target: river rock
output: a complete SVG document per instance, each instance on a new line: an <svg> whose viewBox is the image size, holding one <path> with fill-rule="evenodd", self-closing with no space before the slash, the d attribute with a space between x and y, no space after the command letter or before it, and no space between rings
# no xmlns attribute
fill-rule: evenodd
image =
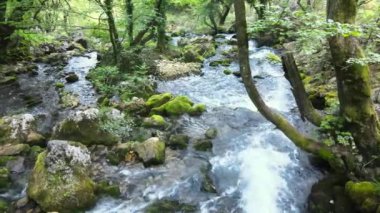
<svg viewBox="0 0 380 213"><path fill-rule="evenodd" d="M193 115L199 115L206 111L206 106L203 104L198 104L194 105L194 104L188 97L184 96L177 96L171 100L157 107L154 107L151 111L152 114L157 114L171 116L178 116L188 113L186 114Z"/></svg>
<svg viewBox="0 0 380 213"><path fill-rule="evenodd" d="M188 145L190 139L189 136L188 136L184 134L179 134L175 135L171 135L167 144L170 148L174 150L179 149L186 149Z"/></svg>
<svg viewBox="0 0 380 213"><path fill-rule="evenodd" d="M33 170L30 177L27 192L28 196L39 204L43 210L49 212L53 211L62 212L72 212L85 209L91 207L95 202L95 197L94 193L95 189L95 185L89 177L89 167L91 163L90 153L86 147L77 143L58 140L48 141L47 150L39 154Z"/></svg>
<svg viewBox="0 0 380 213"><path fill-rule="evenodd" d="M218 130L215 128L209 128L206 132L205 134L206 138L211 139L215 139L218 133Z"/></svg>
<svg viewBox="0 0 380 213"><path fill-rule="evenodd" d="M26 141L28 135L36 128L35 123L35 119L33 115L29 114L22 114L20 115L15 115L10 117L6 117L0 118L0 144L3 143L22 143Z"/></svg>
<svg viewBox="0 0 380 213"><path fill-rule="evenodd" d="M103 127L101 122L99 110L95 108L91 108L83 111L77 111L72 113L65 119L54 128L53 137L54 139L58 139L74 141L78 141L86 145L92 145L96 144L111 145L115 144L119 141L119 137L115 134L108 130ZM111 115L106 115L105 119L111 122L114 118L111 117Z"/></svg>
<svg viewBox="0 0 380 213"><path fill-rule="evenodd" d="M190 76L188 75L194 74L199 75L201 72L201 64L197 63L187 63L174 61L164 60L158 60L160 61L156 61L157 65L157 73L160 78L164 80L170 80L185 76Z"/></svg>
<svg viewBox="0 0 380 213"><path fill-rule="evenodd" d="M68 74L65 78L68 83L73 83L78 81L79 79L78 75L77 75L74 73L68 73Z"/></svg>
<svg viewBox="0 0 380 213"><path fill-rule="evenodd" d="M143 162L145 166L156 165L164 163L165 159L165 143L161 141L160 140L159 138L155 137L153 137L136 146L135 150L137 153L139 157Z"/></svg>
<svg viewBox="0 0 380 213"><path fill-rule="evenodd" d="M44 144L46 140L44 136L40 134L35 132L36 131L31 131L28 135L26 140L27 144L32 145L30 146L37 145L44 145Z"/></svg>
<svg viewBox="0 0 380 213"><path fill-rule="evenodd" d="M1 145L0 148L0 156L9 156L20 155L20 154L28 152L30 148L29 145L25 144L7 144L5 145Z"/></svg>
<svg viewBox="0 0 380 213"><path fill-rule="evenodd" d="M198 151L210 151L212 149L213 145L210 139L199 139L195 142L194 146L194 149Z"/></svg>
<svg viewBox="0 0 380 213"><path fill-rule="evenodd" d="M147 127L163 128L167 126L168 125L166 121L162 116L158 115L153 115L149 117L144 119L143 122L142 126Z"/></svg>

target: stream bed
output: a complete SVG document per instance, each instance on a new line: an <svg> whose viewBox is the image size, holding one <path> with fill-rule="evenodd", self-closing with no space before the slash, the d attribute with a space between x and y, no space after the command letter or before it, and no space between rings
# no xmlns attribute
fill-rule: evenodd
<svg viewBox="0 0 380 213"><path fill-rule="evenodd" d="M158 83L158 92L170 92L176 95L186 95L195 102L207 104L207 111L200 117L183 116L179 121L181 127L177 132L189 135L192 139L202 138L206 130L210 128L218 128L218 137L213 140L213 149L211 153L207 153L195 151L191 146L185 151L172 151L168 148L165 165L145 169L142 165L127 166L115 169L112 174L120 177L121 185L127 186L126 198L120 199L103 198L91 212L119 212L123 213L136 212L142 212L145 207L158 200L165 199L173 200L198 206L199 212L236 212L259 213L305 212L307 199L312 185L322 177L321 173L311 165L306 154L301 151L278 130L261 116L250 100L240 79L233 75L226 75L222 72L227 68L233 71L239 71L238 63L234 62L228 67L219 66L211 67L210 62L222 59L224 51L234 48L226 42L232 39L232 35L225 35L217 40L218 46L216 55L205 60L202 76L191 76L169 81L162 81ZM275 50L266 47L258 48L252 40L250 46L250 59L253 75L260 92L268 105L284 115L301 130L307 131L309 126L301 121L290 88L289 84L285 78L281 65L270 63L266 58L267 54ZM208 174L215 186L217 193L209 193L201 191L205 168L210 168Z"/></svg>

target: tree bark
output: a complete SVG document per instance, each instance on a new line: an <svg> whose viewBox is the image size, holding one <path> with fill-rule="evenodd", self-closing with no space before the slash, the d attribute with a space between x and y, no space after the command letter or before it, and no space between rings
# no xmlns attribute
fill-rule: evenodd
<svg viewBox="0 0 380 213"><path fill-rule="evenodd" d="M158 49L161 53L166 47L166 23L166 16L165 12L166 8L166 0L157 0L156 7L156 15L159 20L158 19L157 34L157 51Z"/></svg>
<svg viewBox="0 0 380 213"><path fill-rule="evenodd" d="M232 6L232 2L230 3L226 3L223 8L223 10L220 16L219 21L219 25L222 26L224 25L228 15L230 11Z"/></svg>
<svg viewBox="0 0 380 213"><path fill-rule="evenodd" d="M352 64L346 63L349 58L363 58L364 55L357 38L353 37L345 37L337 35L329 38L329 44L337 79L338 94L340 105L340 111L341 115L346 121L346 125L348 129L352 134L357 147L359 148L360 153L364 156L367 161L371 160L373 156L378 154L379 150L380 134L380 129L377 115L371 99L370 72L368 65ZM328 18L341 23L355 24L357 8L357 0L328 0Z"/></svg>
<svg viewBox="0 0 380 213"><path fill-rule="evenodd" d="M330 163L331 166L337 162L335 155L330 149L330 148L321 143L319 143L315 140L306 136L300 132L281 115L270 109L265 103L261 97L253 81L249 63L248 44L247 27L244 0L235 0L234 4L235 12L238 47L240 68L244 85L250 98L257 108L260 113L268 120L271 122L287 136L298 147L308 152L319 156Z"/></svg>
<svg viewBox="0 0 380 213"><path fill-rule="evenodd" d="M133 42L134 36L133 38L134 28L134 22L133 18L134 6L132 0L126 0L126 6L127 24L127 29L129 45L131 46Z"/></svg>
<svg viewBox="0 0 380 213"><path fill-rule="evenodd" d="M285 76L290 83L292 87L292 92L294 96L303 121L305 121L305 118L316 126L320 126L322 120L322 116L314 109L312 104L309 99L307 94L299 72L292 53L285 53L282 57L282 62L285 73Z"/></svg>
<svg viewBox="0 0 380 213"><path fill-rule="evenodd" d="M113 49L114 58L115 62L118 62L119 55L121 48L121 43L119 39L118 33L115 22L113 14L113 0L105 0L104 3L104 9L107 16L107 19L109 30L110 39Z"/></svg>

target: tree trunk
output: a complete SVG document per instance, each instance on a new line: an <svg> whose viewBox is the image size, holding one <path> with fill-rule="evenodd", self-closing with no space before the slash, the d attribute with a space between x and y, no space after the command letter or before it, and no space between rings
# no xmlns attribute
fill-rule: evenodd
<svg viewBox="0 0 380 213"><path fill-rule="evenodd" d="M157 18L160 20L158 20L157 33L157 48L161 53L166 47L166 23L166 16L165 12L166 8L166 0L157 0L156 11Z"/></svg>
<svg viewBox="0 0 380 213"><path fill-rule="evenodd" d="M126 0L126 6L127 24L127 29L129 45L131 46L133 42L134 36L133 38L134 26L134 22L133 18L134 6L132 0Z"/></svg>
<svg viewBox="0 0 380 213"><path fill-rule="evenodd" d="M315 125L319 127L321 123L322 119L321 115L313 108L312 104L309 99L307 94L299 72L292 53L285 53L282 57L282 62L285 73L285 76L290 83L292 87L292 92L294 96L303 121L305 121L305 117L309 121Z"/></svg>
<svg viewBox="0 0 380 213"><path fill-rule="evenodd" d="M222 26L224 25L228 15L231 9L232 3L226 3L226 5L224 5L224 8L220 16L219 21L219 25Z"/></svg>
<svg viewBox="0 0 380 213"><path fill-rule="evenodd" d="M336 35L329 39L330 50L332 55L332 62L334 66L336 74L338 89L338 94L340 105L340 111L341 115L346 121L346 125L348 129L352 134L357 147L359 148L360 153L364 156L367 161L371 160L373 156L378 154L379 149L380 133L378 118L371 99L370 72L369 67L365 65L346 63L349 58L363 58L364 55L357 38L351 36L347 37ZM354 24L357 10L357 0L328 0L328 18L341 23Z"/></svg>
<svg viewBox="0 0 380 213"><path fill-rule="evenodd" d="M236 21L236 27L238 44L240 68L242 76L243 82L250 98L255 105L259 111L265 118L271 122L286 135L289 139L293 141L295 145L304 150L310 153L312 153L328 161L332 165L337 164L336 158L333 152L328 147L321 143L319 143L313 139L306 136L300 132L281 115L275 112L268 107L263 100L260 95L252 79L249 61L247 27L245 11L245 0L235 0L234 4Z"/></svg>
<svg viewBox="0 0 380 213"><path fill-rule="evenodd" d="M118 34L116 26L114 19L112 8L113 6L113 0L105 0L104 5L105 12L107 16L107 19L109 30L110 39L113 49L114 58L115 62L118 62L119 54L121 49L121 45Z"/></svg>

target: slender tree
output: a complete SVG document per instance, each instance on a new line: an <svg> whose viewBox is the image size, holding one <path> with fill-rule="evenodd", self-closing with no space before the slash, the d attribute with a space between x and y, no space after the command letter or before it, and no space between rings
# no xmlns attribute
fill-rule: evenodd
<svg viewBox="0 0 380 213"><path fill-rule="evenodd" d="M126 0L126 9L127 25L128 41L130 45L132 45L134 37L134 18L133 14L134 12L134 5L132 1L133 0Z"/></svg>
<svg viewBox="0 0 380 213"><path fill-rule="evenodd" d="M166 47L166 42L167 44L166 37L166 0L157 0L155 8L158 20L157 29L157 49L162 52Z"/></svg>

